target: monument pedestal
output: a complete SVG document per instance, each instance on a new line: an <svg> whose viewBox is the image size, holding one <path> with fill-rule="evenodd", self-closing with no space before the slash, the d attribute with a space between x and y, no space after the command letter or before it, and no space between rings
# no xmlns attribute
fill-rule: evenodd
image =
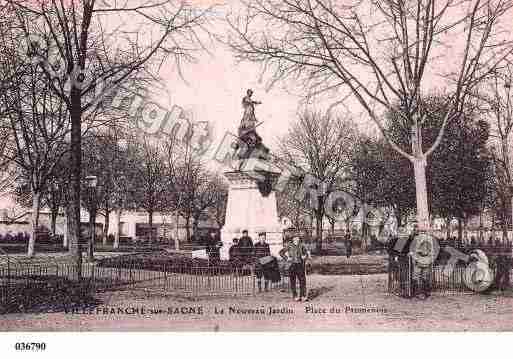
<svg viewBox="0 0 513 359"><path fill-rule="evenodd" d="M243 230L248 230L248 235L252 238L254 243L258 242L258 232L266 232L266 241L270 246L271 254L277 256L283 245L281 225L278 217L276 196L274 190L270 190L267 194L259 188L259 181L262 188L261 180L262 176L262 172L246 171L231 171L223 173L229 182L229 187L226 214L225 224L221 232L221 238L223 245L221 248L221 259L229 259L229 249L233 243L233 238L241 238ZM272 186L279 174L271 172L266 172Z"/></svg>

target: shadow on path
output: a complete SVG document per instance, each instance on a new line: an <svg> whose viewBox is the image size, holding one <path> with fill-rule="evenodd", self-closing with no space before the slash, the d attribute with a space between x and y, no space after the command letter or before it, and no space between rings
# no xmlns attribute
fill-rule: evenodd
<svg viewBox="0 0 513 359"><path fill-rule="evenodd" d="M320 286L322 287L313 288L309 290L308 297L309 300L313 300L321 296L322 295L331 291L336 287L334 286Z"/></svg>

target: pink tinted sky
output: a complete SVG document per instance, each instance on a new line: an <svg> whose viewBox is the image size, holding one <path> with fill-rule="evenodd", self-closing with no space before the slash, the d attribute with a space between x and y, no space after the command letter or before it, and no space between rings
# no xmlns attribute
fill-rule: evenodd
<svg viewBox="0 0 513 359"><path fill-rule="evenodd" d="M186 82L177 75L176 71L171 70L162 72L170 97L167 106L176 105L188 110L192 110L195 120L207 121L214 126L214 139L219 140L226 131L235 132L242 117L241 99L249 88L254 90L254 99L262 101L262 105L257 106L256 111L257 120L265 122L259 127L259 132L266 142L274 142L277 137L286 133L287 129L296 116L297 111L301 98L291 94L286 90L276 87L267 92L265 88L265 81L259 81L259 67L252 64L236 64L229 50L223 44L217 43L211 49L212 55L200 55L198 63L186 65L183 71L183 76Z"/></svg>
<svg viewBox="0 0 513 359"><path fill-rule="evenodd" d="M173 104L192 111L195 120L207 121L213 125L214 131L214 147L226 131L235 132L242 115L241 100L248 88L252 88L254 92L254 98L264 103L256 109L257 120L265 122L259 128L259 132L267 145L272 148L278 138L284 135L291 124L297 117L298 109L301 105L302 98L289 92L278 86L267 92L265 88L265 78L261 82L259 67L253 64L246 64L237 65L229 49L221 43L213 42L208 44L208 48L211 54L203 54L198 57L197 63L184 65L183 72L186 83L178 76L177 71L171 66L164 68L161 74L164 80L169 96L164 95L154 100L170 109ZM374 129L374 125L367 121L360 120L362 111L360 106L353 102L351 108L355 119L359 121L362 127L366 129ZM220 2L209 0L190 0L190 3L204 6ZM235 0L226 0L228 5L220 7L221 11L225 11L239 2ZM223 34L226 30L225 25L220 22L213 31ZM326 108L321 102L316 102L316 106L320 109ZM330 101L323 104L329 105Z"/></svg>

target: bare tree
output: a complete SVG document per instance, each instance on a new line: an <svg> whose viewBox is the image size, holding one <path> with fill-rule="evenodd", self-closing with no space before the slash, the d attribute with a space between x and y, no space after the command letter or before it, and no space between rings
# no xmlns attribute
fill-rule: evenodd
<svg viewBox="0 0 513 359"><path fill-rule="evenodd" d="M31 217L32 231L28 247L28 256L32 257L35 253L35 243L42 197L47 190L50 179L54 176L56 167L68 149L65 139L65 135L68 131L69 118L63 101L52 92L48 83L37 66L32 66L27 72L13 80L14 84L9 91L2 92L0 99L5 108L10 108L1 125L1 132L7 131L9 135L9 150L4 153L4 158L15 164L29 188L32 201Z"/></svg>
<svg viewBox="0 0 513 359"><path fill-rule="evenodd" d="M298 190L301 183L297 181L289 181L284 189L277 193L277 199L278 213L281 218L286 217L290 219L294 228L302 230L305 229L306 224L305 218L311 217L312 211L307 202L296 199L295 194Z"/></svg>
<svg viewBox="0 0 513 359"><path fill-rule="evenodd" d="M228 185L224 179L220 176L216 174L212 181L213 183L212 189L213 195L213 204L210 209L210 212L213 212L213 216L219 228L223 227L226 217L226 212L228 196Z"/></svg>
<svg viewBox="0 0 513 359"><path fill-rule="evenodd" d="M481 97L482 101L488 114L491 132L490 135L491 153L494 166L494 170L493 189L497 192L496 197L501 207L505 212L508 208L511 210L509 222L513 223L513 166L511 144L511 137L513 130L513 64L507 63L495 72L493 77L489 79ZM501 213L503 228L507 221L505 213ZM503 231L507 234L507 229Z"/></svg>
<svg viewBox="0 0 513 359"><path fill-rule="evenodd" d="M169 178L172 191L171 195L175 210L177 214L177 221L179 213L185 220L186 234L187 241L191 241L191 223L195 216L199 216L195 203L201 192L200 187L204 181L204 165L192 147L190 141L181 142L174 136L166 143L168 164Z"/></svg>
<svg viewBox="0 0 513 359"><path fill-rule="evenodd" d="M56 236L56 227L57 219L65 202L65 197L67 190L68 185L66 175L61 177L61 174L56 175L55 171L53 176L49 180L46 186L42 201L42 205L48 208L50 212L50 231L52 235Z"/></svg>
<svg viewBox="0 0 513 359"><path fill-rule="evenodd" d="M348 99L352 99L381 131L389 144L413 164L415 180L418 224L420 229L428 230L430 224L426 180L426 160L439 145L448 123L458 115L465 103L483 79L489 76L502 61L512 54L510 31L501 21L511 15L511 0L423 0L413 1L393 0L359 1L342 3L328 0L255 0L247 2L243 14L227 19L234 33L229 43L239 60L261 63L264 70L271 73L271 83L287 78L299 80L302 87L308 89L308 95L333 94L337 99L336 105L344 104L349 107ZM435 87L446 86L447 94L445 106L447 110L436 141L428 148L422 141L421 130L427 118L419 100ZM396 111L397 107L407 126L411 137L411 148L402 148L384 133L383 113Z"/></svg>
<svg viewBox="0 0 513 359"><path fill-rule="evenodd" d="M127 80L144 72L151 78L154 73L148 70L157 70L170 57L179 65L184 61L191 60L194 50L201 48L200 32L204 32L209 10L197 10L184 1L159 0L108 3L94 0L67 0L45 1L5 0L11 9L17 14L18 24L29 40L29 50L42 66L54 92L60 96L67 106L71 121L71 167L70 200L70 251L79 266L81 261L78 240L80 236L81 148L81 123L100 105L105 106L102 100L105 95ZM64 76L55 76L55 67L48 59L56 60ZM33 41L36 34L39 41ZM150 33L155 36L142 36Z"/></svg>
<svg viewBox="0 0 513 359"><path fill-rule="evenodd" d="M226 209L227 193L226 183L217 175L203 168L203 169L199 171L199 175L194 179L193 186L188 186L191 188L195 188L195 190L191 192L193 219L193 233L197 235L198 231L199 221L204 218L208 218L210 210L215 210L215 217L217 224L221 227L224 222L224 218L220 212Z"/></svg>
<svg viewBox="0 0 513 359"><path fill-rule="evenodd" d="M218 224L224 223L224 213L227 197L227 187L225 182L217 175L208 170L199 148L195 147L194 139L191 135L180 138L175 131L168 136L165 144L167 161L168 174L170 189L170 199L173 204L173 209L177 215L181 215L185 221L187 241L191 241L191 223L193 234L197 234L199 221L213 211Z"/></svg>
<svg viewBox="0 0 513 359"><path fill-rule="evenodd" d="M98 214L105 218L105 222L103 237L103 245L107 245L107 238L110 226L110 216L112 212L122 210L128 193L127 183L126 181L134 170L133 168L129 168L129 164L126 149L122 148L122 143L123 131L115 127L114 128L100 129L90 132L84 139L84 145L83 160L86 165L87 173L84 169L84 175L95 175L98 179L98 186L96 198L96 203L98 207Z"/></svg>
<svg viewBox="0 0 513 359"><path fill-rule="evenodd" d="M331 192L337 190L340 183L349 178L351 157L351 150L356 140L356 134L354 125L351 121L332 115L322 115L308 111L300 115L296 123L292 125L285 137L280 140L279 151L282 158L306 174L313 177L316 181L303 180L304 188L308 191L304 197L309 201L308 205L316 221L316 233L319 249L321 244L323 227L323 220L326 214L325 203Z"/></svg>
<svg viewBox="0 0 513 359"><path fill-rule="evenodd" d="M168 206L169 178L166 176L168 172L161 143L152 143L147 139L140 139L132 145L129 165L133 171L133 185L137 190L134 194L133 198L136 208L143 209L148 213L149 235L149 241L153 241L153 217L156 212L161 212Z"/></svg>

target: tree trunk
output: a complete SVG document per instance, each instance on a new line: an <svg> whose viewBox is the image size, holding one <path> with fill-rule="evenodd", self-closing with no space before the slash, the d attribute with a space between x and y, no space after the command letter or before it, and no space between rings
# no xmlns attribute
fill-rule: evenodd
<svg viewBox="0 0 513 359"><path fill-rule="evenodd" d="M41 194L40 192L32 192L32 202L31 225L31 229L32 233L29 239L27 255L30 259L35 255L35 246L37 230L39 223L40 200Z"/></svg>
<svg viewBox="0 0 513 359"><path fill-rule="evenodd" d="M68 248L69 242L69 234L70 230L69 225L69 212L68 207L66 204L65 211L65 224L63 240L63 248Z"/></svg>
<svg viewBox="0 0 513 359"><path fill-rule="evenodd" d="M505 215L502 225L502 235L503 241L506 241L508 234L508 227L507 218Z"/></svg>
<svg viewBox="0 0 513 359"><path fill-rule="evenodd" d="M427 190L426 173L426 163L424 159L415 158L413 162L416 193L417 217L417 227L419 231L428 231L430 227L429 224L429 211Z"/></svg>
<svg viewBox="0 0 513 359"><path fill-rule="evenodd" d="M199 223L199 219L198 217L194 217L193 220L193 236L195 236L195 239L198 232Z"/></svg>
<svg viewBox="0 0 513 359"><path fill-rule="evenodd" d="M320 253L322 249L322 245L323 227L323 223L322 218L323 220L323 215L317 213L315 217L316 223L316 249L317 253Z"/></svg>
<svg viewBox="0 0 513 359"><path fill-rule="evenodd" d="M71 158L70 200L70 209L69 224L70 228L69 239L69 252L76 266L76 275L79 280L82 276L82 255L79 242L80 234L80 211L81 203L80 199L81 195L81 160L82 156L81 143L81 117L82 115L80 90L73 87L71 89L71 105L70 109L71 125L71 142L70 146Z"/></svg>
<svg viewBox="0 0 513 359"><path fill-rule="evenodd" d="M122 209L120 208L115 212L116 214L116 224L117 230L115 236L113 247L115 249L119 248L121 232L121 221Z"/></svg>
<svg viewBox="0 0 513 359"><path fill-rule="evenodd" d="M395 209L394 207L394 214L396 219L397 225L398 230L402 225L402 217L400 209L399 211L399 206L397 205Z"/></svg>
<svg viewBox="0 0 513 359"><path fill-rule="evenodd" d="M176 226L175 231L174 242L175 246L175 250L179 250L180 245L179 236L179 214L178 210L176 210L175 217L175 224Z"/></svg>
<svg viewBox="0 0 513 359"><path fill-rule="evenodd" d="M53 236L56 236L56 223L58 215L58 207L57 210L53 209L51 211L51 232Z"/></svg>
<svg viewBox="0 0 513 359"><path fill-rule="evenodd" d="M478 237L479 241L482 241L483 237L483 210L480 210L479 215L479 228Z"/></svg>
<svg viewBox="0 0 513 359"><path fill-rule="evenodd" d="M92 262L93 260L94 262L94 249L96 237L96 208L95 210L94 205L93 203L93 207L90 212L89 224L90 230L88 244L88 260Z"/></svg>
<svg viewBox="0 0 513 359"><path fill-rule="evenodd" d="M511 220L511 227L513 231L513 196L511 196L510 200ZM509 238L508 235L505 239L505 241L509 242Z"/></svg>
<svg viewBox="0 0 513 359"><path fill-rule="evenodd" d="M104 247L107 246L107 242L109 230L110 222L110 210L107 210L106 208L105 214L105 218L103 234L102 243Z"/></svg>
<svg viewBox="0 0 513 359"><path fill-rule="evenodd" d="M462 236L463 226L462 219L460 216L458 219L458 240L460 241L462 240Z"/></svg>
<svg viewBox="0 0 513 359"><path fill-rule="evenodd" d="M469 241L468 240L468 223L468 219L464 219L463 224L463 237L465 242Z"/></svg>
<svg viewBox="0 0 513 359"><path fill-rule="evenodd" d="M493 237L495 233L496 217L494 212L492 215L492 219L491 224L492 222L492 227L490 229L490 235L489 237L493 238ZM485 243L487 243L488 238L485 238Z"/></svg>
<svg viewBox="0 0 513 359"><path fill-rule="evenodd" d="M153 210L149 210L148 212L148 216L149 232L149 242L152 243L153 239Z"/></svg>
<svg viewBox="0 0 513 359"><path fill-rule="evenodd" d="M187 242L189 242L191 241L190 224L190 216L186 216L185 219L186 232L186 236Z"/></svg>
<svg viewBox="0 0 513 359"><path fill-rule="evenodd" d="M69 202L66 206L66 229L64 235L64 242L63 244L64 248L69 248L69 237L71 232L70 219L69 220L70 217Z"/></svg>
<svg viewBox="0 0 513 359"><path fill-rule="evenodd" d="M361 237L361 247L362 251L365 251L367 248L367 242L369 235L369 227L366 221L364 216L362 220Z"/></svg>

